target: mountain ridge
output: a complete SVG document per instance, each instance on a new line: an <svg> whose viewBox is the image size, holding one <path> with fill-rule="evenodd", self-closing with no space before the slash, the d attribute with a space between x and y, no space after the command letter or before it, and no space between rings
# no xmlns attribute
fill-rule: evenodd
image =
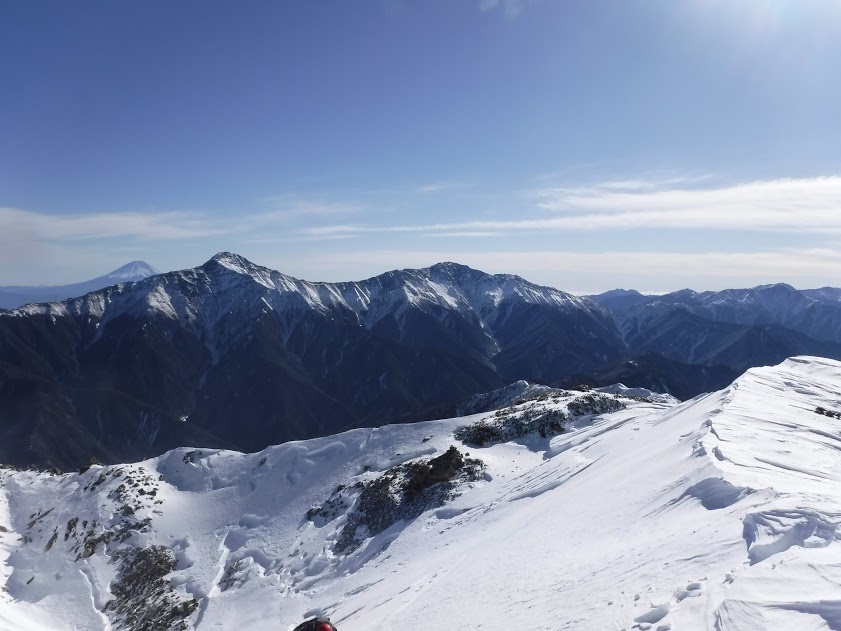
<svg viewBox="0 0 841 631"><path fill-rule="evenodd" d="M310 437L362 423L423 414L524 377L540 382L568 369L585 370L623 355L624 349L608 312L592 302L509 275L494 276L449 262L417 270L398 270L355 283L309 283L254 264L241 256L223 251L199 267L116 285L68 301L27 305L0 316L0 352L12 361L0 390L13 405L0 410L0 431L28 432L30 414L44 420L43 431L70 423L82 434L93 434L91 455L68 449L65 456L42 444L42 451L62 466L92 455L111 462L120 454L150 455L176 440L253 449L271 442ZM235 427L227 420L238 413L243 421ZM0 458L21 457L20 451L0 453Z"/></svg>
<svg viewBox="0 0 841 631"><path fill-rule="evenodd" d="M521 381L549 386L587 384L603 386L618 381L688 398L712 389L751 366L776 363L791 355L807 354L841 358L841 343L819 340L777 323L758 323L747 307L729 308L744 297L765 296L761 313L800 314L804 309L784 308L778 295L815 302L782 285L724 293L716 299L685 289L664 300L625 292L622 296L654 301L611 311L591 300L505 274L493 275L448 261L419 269L395 270L360 281L314 284L256 264L237 254L222 251L200 266L115 285L66 301L25 305L0 316L0 460L17 464L51 464L70 469L93 457L109 463L147 457L185 443L254 451L268 444L327 434L357 426L451 415L464 400ZM707 303L691 309L693 299L722 304L751 324L712 319ZM832 315L841 308L821 303Z"/></svg>

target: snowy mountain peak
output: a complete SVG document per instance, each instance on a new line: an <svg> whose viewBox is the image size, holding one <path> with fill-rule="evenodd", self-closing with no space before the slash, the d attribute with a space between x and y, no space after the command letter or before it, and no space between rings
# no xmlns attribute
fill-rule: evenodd
<svg viewBox="0 0 841 631"><path fill-rule="evenodd" d="M108 279L117 282L134 281L160 274L157 270L147 263L143 261L134 261L122 266L106 275L102 279Z"/></svg>
<svg viewBox="0 0 841 631"><path fill-rule="evenodd" d="M425 272L430 276L439 277L445 277L454 279L479 275L482 276L488 276L488 274L465 265L453 262L446 261L437 263L420 271Z"/></svg>
<svg viewBox="0 0 841 631"><path fill-rule="evenodd" d="M224 251L218 253L211 258L205 265L215 263L241 274L249 274L255 269L259 267L244 257L240 255L230 252Z"/></svg>
<svg viewBox="0 0 841 631"><path fill-rule="evenodd" d="M796 293L798 290L791 285L786 283L772 283L770 284L760 285L754 288L757 291L770 291L784 293Z"/></svg>

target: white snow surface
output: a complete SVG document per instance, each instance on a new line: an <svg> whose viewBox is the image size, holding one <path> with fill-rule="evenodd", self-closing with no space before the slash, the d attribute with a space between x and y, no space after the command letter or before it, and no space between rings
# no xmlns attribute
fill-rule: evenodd
<svg viewBox="0 0 841 631"><path fill-rule="evenodd" d="M753 368L724 390L681 403L630 401L626 410L599 417L580 417L571 431L550 439L535 438L484 448L467 448L453 438L452 430L489 415L349 431L340 435L273 446L257 454L180 449L141 463L61 475L0 470L0 630L111 629L102 611L116 567L100 546L91 557L77 561L63 535L71 517L107 524L118 518L112 492L126 474L156 482L156 499L138 498L138 517L152 517L150 532L134 534L123 546L161 544L173 550L178 562L169 578L179 591L201 600L189 623L196 629L291 630L304 616L327 612L341 631L469 629L716 630L836 630L841 628L841 420L814 412L817 406L841 412L841 362L800 356L775 367ZM399 522L348 554L335 554L333 545L344 519L307 521L306 510L325 501L338 485L371 479L396 464L444 452L452 444L487 463L486 478L462 488L459 497L408 522ZM222 577L239 560L233 586L223 590ZM105 472L106 481L87 491L83 490ZM44 550L53 531L59 534L49 552ZM565 406L564 400L552 399L542 405Z"/></svg>

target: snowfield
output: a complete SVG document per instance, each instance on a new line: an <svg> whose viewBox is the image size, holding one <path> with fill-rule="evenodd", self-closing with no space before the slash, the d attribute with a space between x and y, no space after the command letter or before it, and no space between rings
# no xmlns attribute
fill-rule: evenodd
<svg viewBox="0 0 841 631"><path fill-rule="evenodd" d="M209 628L289 631L306 616L328 613L341 631L469 629L716 630L841 630L841 421L841 362L800 356L775 367L752 369L727 388L680 404L620 388L597 396L624 403L626 409L602 415L572 415L587 394L552 392L499 413L346 432L336 436L279 445L254 454L184 448L138 464L91 467L87 472L60 475L0 468L0 631ZM571 416L569 431L553 436L536 433L481 447L460 443L453 432L470 424L514 421L527 413Z"/></svg>

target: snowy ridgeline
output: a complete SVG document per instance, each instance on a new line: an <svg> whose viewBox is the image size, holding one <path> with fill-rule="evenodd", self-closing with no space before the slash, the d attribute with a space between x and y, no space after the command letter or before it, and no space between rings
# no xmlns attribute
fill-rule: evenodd
<svg viewBox="0 0 841 631"><path fill-rule="evenodd" d="M499 631L518 628L696 630L841 629L841 483L841 363L823 359L795 358L775 367L751 370L725 390L680 404L617 388L607 393L550 391L501 412L424 423L355 430L332 437L284 444L253 454L182 448L143 463L91 468L81 474L51 475L37 471L0 471L0 631L75 629L237 629L287 631L307 615L327 612L342 631L427 630L465 626Z"/></svg>

